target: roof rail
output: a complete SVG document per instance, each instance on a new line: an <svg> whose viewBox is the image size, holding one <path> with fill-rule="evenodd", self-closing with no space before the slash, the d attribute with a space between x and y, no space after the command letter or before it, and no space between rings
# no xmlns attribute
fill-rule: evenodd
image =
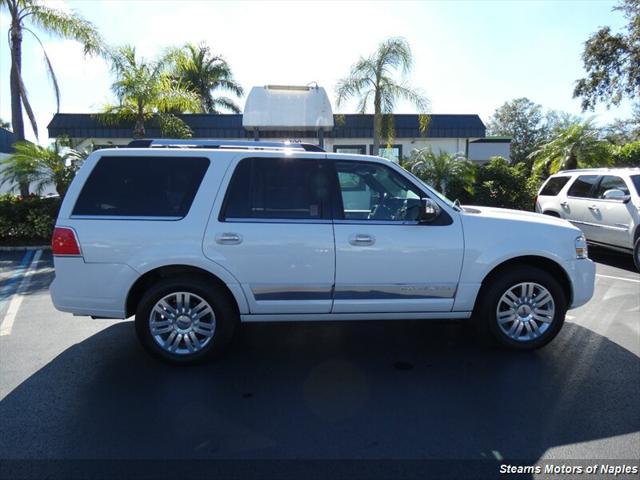
<svg viewBox="0 0 640 480"><path fill-rule="evenodd" d="M595 167L593 168L587 168L573 169L561 170L555 173L559 174L561 173L584 172L606 172L618 170L630 171L639 169L639 167Z"/></svg>
<svg viewBox="0 0 640 480"><path fill-rule="evenodd" d="M302 150L310 152L325 152L325 150L316 145L306 143L286 142L246 141L236 140L198 139L143 139L141 140L133 140L128 145L129 148L194 148L217 149L239 149L278 150L291 149Z"/></svg>

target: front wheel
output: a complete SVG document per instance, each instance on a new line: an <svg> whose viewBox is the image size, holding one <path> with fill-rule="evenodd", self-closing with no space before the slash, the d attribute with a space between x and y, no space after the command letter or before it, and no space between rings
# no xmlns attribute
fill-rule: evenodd
<svg viewBox="0 0 640 480"><path fill-rule="evenodd" d="M489 280L490 283L482 289L476 321L486 328L497 343L503 346L520 350L529 350L539 348L550 342L559 332L563 324L567 308L566 296L561 286L554 277L545 271L535 267L519 266L505 271Z"/></svg>
<svg viewBox="0 0 640 480"><path fill-rule="evenodd" d="M136 312L135 325L138 338L147 351L153 355L171 363L180 364L196 363L221 354L230 342L238 320L238 316L228 295L218 290L215 285L211 285L203 279L185 277L165 279L150 288L140 301Z"/></svg>
<svg viewBox="0 0 640 480"><path fill-rule="evenodd" d="M637 270L640 271L640 238L639 236L636 240L634 245L633 256L634 263Z"/></svg>

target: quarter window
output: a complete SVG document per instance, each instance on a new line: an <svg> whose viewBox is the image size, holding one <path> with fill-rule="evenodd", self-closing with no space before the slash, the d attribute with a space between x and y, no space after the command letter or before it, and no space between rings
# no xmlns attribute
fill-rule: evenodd
<svg viewBox="0 0 640 480"><path fill-rule="evenodd" d="M402 176L388 167L379 164L359 162L343 162L337 161L336 166L343 207L344 219L351 220L406 221L416 221L419 213L420 201L422 194L415 186Z"/></svg>
<svg viewBox="0 0 640 480"><path fill-rule="evenodd" d="M209 164L210 159L178 156L173 157L121 156L103 156L98 161L85 183L73 209L72 215L105 216L169 217L185 217L188 212Z"/></svg>
<svg viewBox="0 0 640 480"><path fill-rule="evenodd" d="M559 177L554 177L549 179L541 190L540 193L541 196L557 196L568 181L571 178L566 176Z"/></svg>
<svg viewBox="0 0 640 480"><path fill-rule="evenodd" d="M605 192L609 190L616 189L623 191L627 195L629 195L629 188L621 177L609 175L605 175L607 176L603 176L601 181L597 188L596 197L600 199L604 198Z"/></svg>
<svg viewBox="0 0 640 480"><path fill-rule="evenodd" d="M322 219L328 217L327 199L330 187L329 176L326 172L326 167L314 159L274 158L249 158L241 161L235 171L227 192L222 218L235 219Z"/></svg>
<svg viewBox="0 0 640 480"><path fill-rule="evenodd" d="M582 175L576 178L576 179L569 189L567 193L568 196L584 198L594 198L594 187L599 177L598 175Z"/></svg>

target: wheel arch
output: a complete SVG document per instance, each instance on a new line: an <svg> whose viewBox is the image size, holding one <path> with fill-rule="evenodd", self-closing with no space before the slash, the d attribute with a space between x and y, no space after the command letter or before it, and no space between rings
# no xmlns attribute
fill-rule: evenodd
<svg viewBox="0 0 640 480"><path fill-rule="evenodd" d="M242 293L233 291L226 283L216 275L202 268L191 265L181 264L174 264L157 267L146 272L137 279L130 288L128 292L125 307L126 318L134 314L141 299L145 292L154 284L159 281L164 279L182 276L192 276L204 279L208 282L211 282L212 287L219 289L227 295L239 314L242 312L245 299L236 297Z"/></svg>
<svg viewBox="0 0 640 480"><path fill-rule="evenodd" d="M545 215L561 218L560 213L554 210L546 210L542 212Z"/></svg>
<svg viewBox="0 0 640 480"><path fill-rule="evenodd" d="M571 281L569 276L563 267L558 263L546 257L535 255L526 255L511 258L502 262L497 265L486 274L482 280L480 289L476 298L474 309L478 306L479 301L483 295L483 291L490 283L492 279L498 276L503 272L515 266L531 266L539 268L547 272L556 278L559 282L566 296L567 305L571 305L573 301L573 290Z"/></svg>

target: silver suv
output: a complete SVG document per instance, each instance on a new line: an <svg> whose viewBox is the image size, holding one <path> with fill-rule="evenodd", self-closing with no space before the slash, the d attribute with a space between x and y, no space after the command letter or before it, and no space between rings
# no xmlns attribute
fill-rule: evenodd
<svg viewBox="0 0 640 480"><path fill-rule="evenodd" d="M564 170L550 177L542 186L536 199L535 208L537 212L569 220L581 229L590 243L625 252L632 252L636 268L640 269L640 168L628 168L608 169Z"/></svg>

